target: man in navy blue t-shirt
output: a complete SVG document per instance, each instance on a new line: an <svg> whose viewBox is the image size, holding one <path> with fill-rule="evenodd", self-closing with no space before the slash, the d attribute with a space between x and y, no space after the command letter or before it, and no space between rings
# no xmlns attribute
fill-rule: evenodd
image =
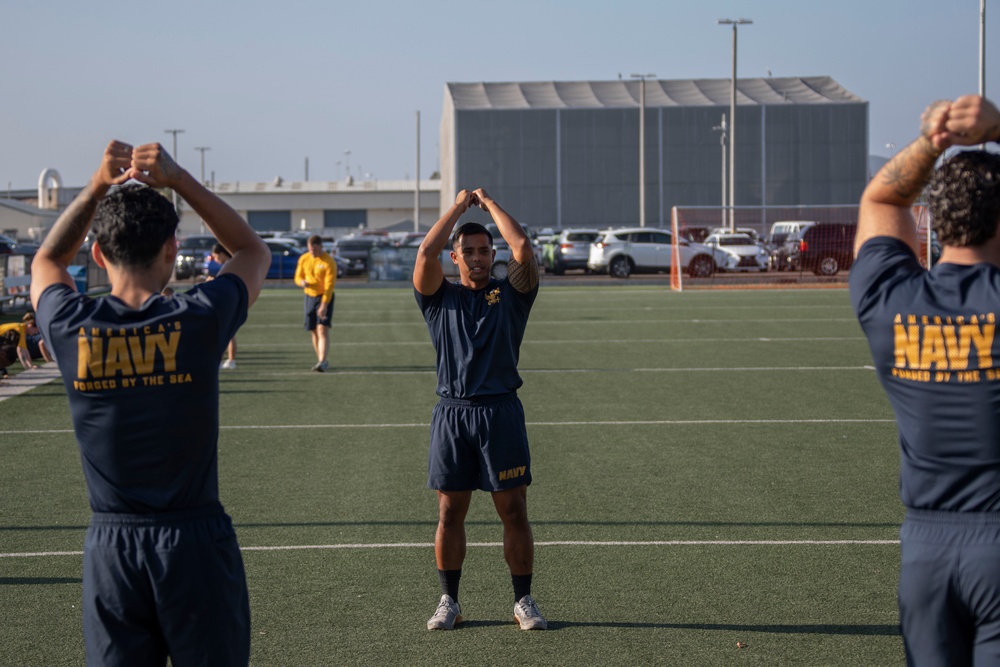
<svg viewBox="0 0 1000 667"><path fill-rule="evenodd" d="M138 146L112 141L91 181L60 217L32 262L31 296L43 336L55 353L67 392L93 516L84 543L83 598L84 635L87 665L165 665L168 655L174 664L245 665L249 662L249 604L243 564L232 523L218 499L218 359L258 295L270 261L270 251L241 217L174 162L158 143ZM154 189L169 187L183 197L233 255L216 280L169 299L159 295L171 276L177 252L177 214L170 202ZM91 250L95 261L108 271L111 295L94 299L78 293L68 270L92 225L95 239Z"/></svg>
<svg viewBox="0 0 1000 667"><path fill-rule="evenodd" d="M519 224L482 189L460 192L450 210L431 228L418 251L413 277L416 298L426 320L437 355L437 393L440 399L432 414L428 486L438 491L439 519L435 537L435 555L442 595L435 613L427 624L429 630L450 629L463 620L458 602L459 581L466 550L465 519L474 489L489 491L503 524L504 555L510 570L514 592L514 617L522 630L544 629L548 626L531 595L534 543L527 513L526 490L531 481L530 460L523 407L515 391L523 384L517 370L519 349L538 286L538 271L531 242ZM461 215L475 205L489 213L512 252L506 279L491 279L491 269L495 255L492 234L479 223L467 222L451 233ZM460 283L447 282L439 257L450 240L452 261L459 267Z"/></svg>
<svg viewBox="0 0 1000 667"><path fill-rule="evenodd" d="M907 513L901 531L902 556L899 586L900 621L908 665L1000 665L1000 342L995 335L1000 296L1000 154L969 150L952 155L935 171L934 164L947 148L1000 141L1000 112L986 99L971 95L929 106L922 117L921 136L887 163L867 187L862 198L850 285L851 301L870 345L878 376L895 411L901 451L900 494ZM939 263L928 272L918 264L916 228L910 208L926 186L933 227L943 247Z"/></svg>

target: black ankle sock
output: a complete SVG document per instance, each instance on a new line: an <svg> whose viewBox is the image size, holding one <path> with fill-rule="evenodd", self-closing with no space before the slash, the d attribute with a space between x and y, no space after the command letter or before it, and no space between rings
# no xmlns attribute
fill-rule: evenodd
<svg viewBox="0 0 1000 667"><path fill-rule="evenodd" d="M526 575L511 575L514 591L515 602L517 602L526 595L530 595L531 590L532 574L528 574Z"/></svg>
<svg viewBox="0 0 1000 667"><path fill-rule="evenodd" d="M439 580L442 592L450 596L454 602L458 603L459 584L461 576L462 570L439 570L438 571Z"/></svg>

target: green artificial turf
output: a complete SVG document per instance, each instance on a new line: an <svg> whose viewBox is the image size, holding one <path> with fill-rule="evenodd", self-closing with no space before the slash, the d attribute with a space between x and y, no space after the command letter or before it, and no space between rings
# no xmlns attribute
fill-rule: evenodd
<svg viewBox="0 0 1000 667"><path fill-rule="evenodd" d="M624 286L542 288L529 323L520 363L534 479L527 498L537 546L533 593L551 624L548 633L520 633L512 622L512 591L500 547L501 527L486 493L476 495L467 521L469 549L460 592L466 623L454 632L426 632L425 623L440 596L431 547L436 520L435 494L425 487L429 416L435 401L434 351L410 289L338 289L328 374L312 373L313 353L301 323L301 293L291 289L263 293L239 335L238 369L221 373L220 479L222 500L236 523L247 571L253 621L252 665L892 665L904 663L895 599L899 554L898 454L891 412L871 368L868 350L843 290L669 292L662 287ZM80 551L89 513L63 386L55 382L0 403L0 629L0 665L82 665Z"/></svg>

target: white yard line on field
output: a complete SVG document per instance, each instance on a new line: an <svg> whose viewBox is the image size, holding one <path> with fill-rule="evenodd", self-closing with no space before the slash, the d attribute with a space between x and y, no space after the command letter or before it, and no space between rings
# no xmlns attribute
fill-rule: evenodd
<svg viewBox="0 0 1000 667"><path fill-rule="evenodd" d="M535 542L536 547L568 546L597 547L663 547L686 546L863 546L867 545L888 546L899 545L899 540L666 540L662 541L547 541ZM371 543L307 545L251 546L240 547L243 552L264 552L310 550L408 549L416 548L425 549L433 548L433 543ZM83 556L83 551L55 551L51 552L22 552L0 553L0 558L19 558L73 556ZM469 548L502 548L502 542L468 543Z"/></svg>
<svg viewBox="0 0 1000 667"><path fill-rule="evenodd" d="M855 418L857 419L752 419L682 420L552 421L530 421L525 424L530 427L597 426L663 426L686 425L724 425L815 424L895 424L895 419ZM415 422L413 423L364 423L342 424L297 424L275 425L221 425L219 430L284 430L307 429L386 429L409 428L429 428L429 422ZM0 430L1 435L73 434L73 429L25 429L23 430Z"/></svg>
<svg viewBox="0 0 1000 667"><path fill-rule="evenodd" d="M555 345L588 344L599 345L632 344L711 343L725 343L730 345L737 343L773 343L796 342L855 342L867 340L862 336L854 337L790 337L780 338L762 337L740 338L705 338L615 339L588 339L566 340L553 339L543 340L524 340L521 345ZM332 342L330 347L375 347L414 346L431 348L429 340L418 341L376 341ZM299 349L303 347L300 343L288 343L281 345L266 343L241 343L240 348Z"/></svg>

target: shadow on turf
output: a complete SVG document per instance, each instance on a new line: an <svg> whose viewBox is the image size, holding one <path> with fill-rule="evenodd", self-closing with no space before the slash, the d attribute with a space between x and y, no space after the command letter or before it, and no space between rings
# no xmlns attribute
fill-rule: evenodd
<svg viewBox="0 0 1000 667"><path fill-rule="evenodd" d="M665 629L749 632L779 634L855 635L864 636L900 636L898 625L774 625L712 624L599 622L552 621L548 620L548 631L577 627L593 627L639 629ZM504 626L513 625L512 621L498 620L474 620L466 619L455 629Z"/></svg>
<svg viewBox="0 0 1000 667"><path fill-rule="evenodd" d="M0 578L0 586L7 585L38 585L61 584L81 584L83 579L77 578L49 578L43 577L29 578L31 577L21 578L14 577L12 578Z"/></svg>
<svg viewBox="0 0 1000 667"><path fill-rule="evenodd" d="M672 623L641 623L549 621L549 630L573 627L602 627L648 629L665 629L726 631L780 634L812 634L835 635L885 636L896 636L900 633L897 625L771 625ZM497 625L506 624L499 621L490 621L482 624ZM467 624L475 622L466 621Z"/></svg>

